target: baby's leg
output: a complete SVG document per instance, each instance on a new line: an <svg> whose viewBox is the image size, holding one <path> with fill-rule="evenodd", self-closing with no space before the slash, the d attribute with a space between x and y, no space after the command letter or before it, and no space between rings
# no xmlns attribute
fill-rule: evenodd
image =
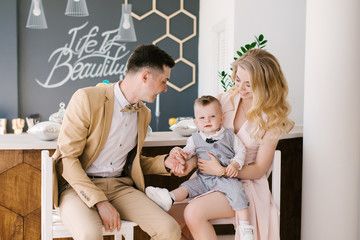
<svg viewBox="0 0 360 240"><path fill-rule="evenodd" d="M170 192L170 194L172 198L175 202L179 202L184 200L188 197L189 193L188 191L185 187L181 186L177 188Z"/></svg>
<svg viewBox="0 0 360 240"><path fill-rule="evenodd" d="M248 208L242 208L244 209L236 210L235 212L236 216L237 228L237 237L241 238L239 239L242 240L253 240L254 233L254 227L250 225L249 224L249 217Z"/></svg>
<svg viewBox="0 0 360 240"><path fill-rule="evenodd" d="M249 222L249 217L248 208L242 208L244 209L236 210L235 212L237 221L239 222L241 221L245 221Z"/></svg>

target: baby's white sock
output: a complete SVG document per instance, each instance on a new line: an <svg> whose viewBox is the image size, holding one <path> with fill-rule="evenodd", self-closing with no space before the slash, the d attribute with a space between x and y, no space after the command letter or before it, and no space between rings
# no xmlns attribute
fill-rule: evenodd
<svg viewBox="0 0 360 240"><path fill-rule="evenodd" d="M173 203L175 202L175 195L171 192L169 192L171 198Z"/></svg>
<svg viewBox="0 0 360 240"><path fill-rule="evenodd" d="M239 225L249 225L249 221L239 221Z"/></svg>

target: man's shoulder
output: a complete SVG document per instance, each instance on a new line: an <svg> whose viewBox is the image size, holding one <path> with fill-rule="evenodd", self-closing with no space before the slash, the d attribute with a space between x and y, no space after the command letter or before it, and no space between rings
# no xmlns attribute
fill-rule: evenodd
<svg viewBox="0 0 360 240"><path fill-rule="evenodd" d="M84 94L105 94L109 89L110 88L111 88L113 84L105 86L91 86L78 89L76 92L80 92Z"/></svg>
<svg viewBox="0 0 360 240"><path fill-rule="evenodd" d="M111 99L114 94L113 93L113 84L110 84L106 86L93 86L81 88L77 90L76 91L73 96L75 98L82 98L86 97L90 101L98 101L102 99L104 99L105 96Z"/></svg>

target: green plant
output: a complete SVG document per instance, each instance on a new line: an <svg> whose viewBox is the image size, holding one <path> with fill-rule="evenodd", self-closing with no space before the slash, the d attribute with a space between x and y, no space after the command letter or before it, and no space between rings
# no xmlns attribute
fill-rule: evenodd
<svg viewBox="0 0 360 240"><path fill-rule="evenodd" d="M240 57L249 50L255 48L261 48L261 49L265 48L266 44L268 40L265 40L263 34L260 34L259 37L256 37L255 35L255 41L249 44L244 45L246 46L241 46L239 51L237 51L237 53L238 57L235 57L234 56L234 60L237 60L237 58ZM224 71L220 71L222 72L218 72L223 89L224 87L224 92L225 92L232 87L234 83L233 82L231 79L231 75ZM232 68L229 69L232 71Z"/></svg>

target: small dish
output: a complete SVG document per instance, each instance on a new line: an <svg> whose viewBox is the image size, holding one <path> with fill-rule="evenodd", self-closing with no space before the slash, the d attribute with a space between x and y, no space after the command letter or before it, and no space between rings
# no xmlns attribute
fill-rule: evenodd
<svg viewBox="0 0 360 240"><path fill-rule="evenodd" d="M187 137L192 135L192 133L196 132L198 129L193 120L187 119L186 120L182 120L170 126L170 130L181 136L183 136Z"/></svg>

